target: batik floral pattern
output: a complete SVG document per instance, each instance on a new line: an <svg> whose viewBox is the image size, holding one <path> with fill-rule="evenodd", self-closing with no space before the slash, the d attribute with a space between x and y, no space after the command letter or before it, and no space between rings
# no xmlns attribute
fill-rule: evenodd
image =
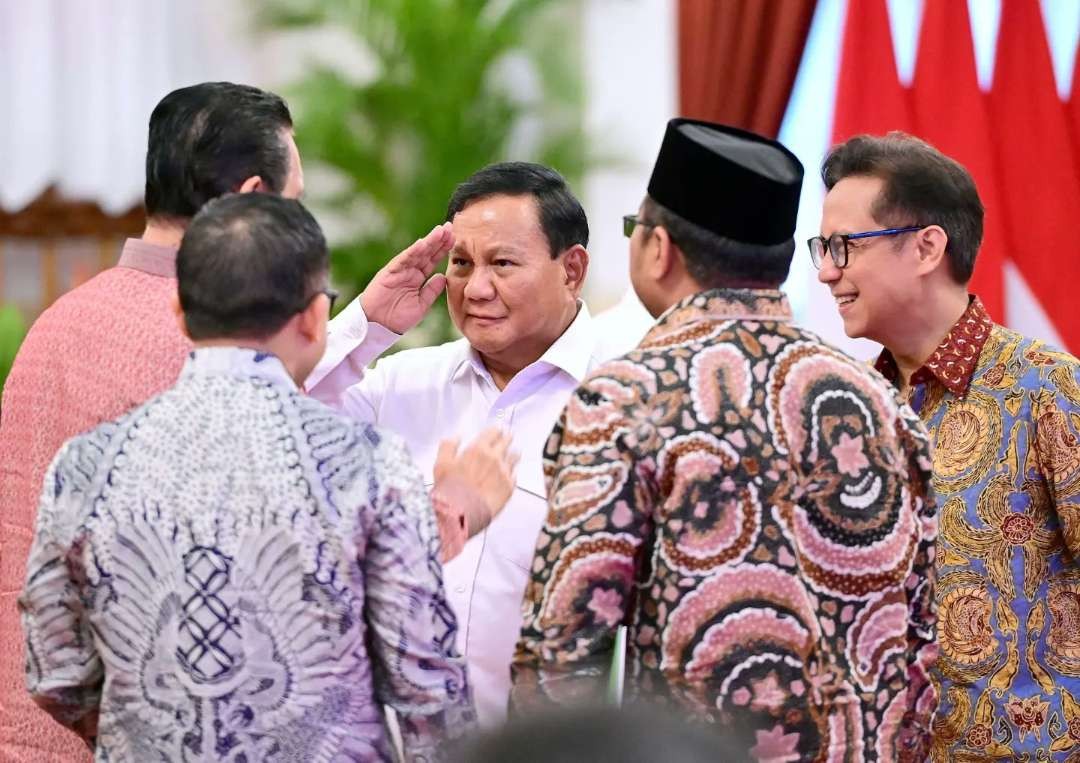
<svg viewBox="0 0 1080 763"><path fill-rule="evenodd" d="M937 591L941 656L932 675L941 688L943 703L935 722L932 757L935 761L1030 760L1071 760L1080 728L1074 697L1080 693L1080 524L1080 363L1072 356L993 324L976 298L969 308L932 357L952 359L945 374L945 365L926 366L913 375L912 401L930 431L933 448L934 487L940 509ZM878 367L895 377L895 366L885 354Z"/></svg>
<svg viewBox="0 0 1080 763"><path fill-rule="evenodd" d="M616 626L629 624L629 694L635 698L671 702L743 739L751 760L825 760L840 756L886 761L918 756L936 702L925 673L933 655L932 569L936 520L927 496L929 469L925 439L913 413L875 373L791 325L786 301L778 292L717 290L691 297L664 315L636 351L597 370L573 396L547 444L545 459L551 509L541 536L526 599L526 619L515 660L513 706L520 712L538 704L589 700L606 675Z"/></svg>

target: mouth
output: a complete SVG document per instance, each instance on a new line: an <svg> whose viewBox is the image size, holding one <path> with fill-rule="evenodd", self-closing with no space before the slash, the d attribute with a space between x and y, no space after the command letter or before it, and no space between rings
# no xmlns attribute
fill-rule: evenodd
<svg viewBox="0 0 1080 763"><path fill-rule="evenodd" d="M843 314L848 311L857 299L857 294L853 293L847 293L849 294L833 295L839 312Z"/></svg>
<svg viewBox="0 0 1080 763"><path fill-rule="evenodd" d="M487 316L471 314L467 314L466 319L479 323L482 325L491 325L505 319L504 317L498 316Z"/></svg>

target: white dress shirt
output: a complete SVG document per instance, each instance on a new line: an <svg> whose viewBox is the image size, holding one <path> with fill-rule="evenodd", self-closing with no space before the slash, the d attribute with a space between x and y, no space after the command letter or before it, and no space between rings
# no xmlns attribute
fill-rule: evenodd
<svg viewBox="0 0 1080 763"><path fill-rule="evenodd" d="M404 438L427 485L431 485L439 441L456 436L465 445L487 426L498 425L512 433L513 447L521 456L516 475L516 488L504 510L486 530L469 540L461 554L444 566L446 591L459 623L457 647L466 657L479 720L486 726L504 721L510 685L509 667L522 620L521 606L539 531L548 511L542 464L543 446L570 395L591 369L602 362L588 309L582 302L575 320L538 360L521 371L500 391L477 354L464 339L437 346L403 351L381 359L371 370L365 367L400 337L384 327L368 321L356 299L329 326L327 351L306 385L310 395L362 421L371 422Z"/></svg>
<svg viewBox="0 0 1080 763"><path fill-rule="evenodd" d="M655 323L655 319L650 315L630 285L616 304L596 314L593 323L595 332L598 337L598 354L605 360L623 355L636 348Z"/></svg>

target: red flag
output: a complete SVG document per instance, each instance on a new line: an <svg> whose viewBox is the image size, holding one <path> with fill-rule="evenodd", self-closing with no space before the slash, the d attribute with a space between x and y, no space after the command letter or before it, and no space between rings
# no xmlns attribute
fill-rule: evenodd
<svg viewBox="0 0 1080 763"><path fill-rule="evenodd" d="M1007 211L1006 232L1010 245L1010 259L1014 261L1069 350L1080 351L1080 323L1075 316L1076 283L1080 280L1080 259L1076 255L1076 225L1080 218L1080 180L1064 106L1058 96L1038 0L1004 0L994 79L989 102L1004 207Z"/></svg>
<svg viewBox="0 0 1080 763"><path fill-rule="evenodd" d="M1074 156L1078 161L1078 171L1080 171L1080 46L1078 46L1074 63L1072 85L1068 109L1074 149Z"/></svg>
<svg viewBox="0 0 1080 763"><path fill-rule="evenodd" d="M912 123L907 91L900 83L900 77L896 75L896 57L893 52L888 9L885 0L849 0L847 18L843 27L843 48L840 53L840 75L837 81L833 129L833 141L838 143L860 133L884 134L892 130L911 131Z"/></svg>
<svg viewBox="0 0 1080 763"><path fill-rule="evenodd" d="M911 116L907 90L901 86L898 78L886 0L852 0L849 4L845 21L833 127L833 141L839 142L859 133L883 134L891 130L911 131Z"/></svg>
<svg viewBox="0 0 1080 763"><path fill-rule="evenodd" d="M969 289L980 296L994 320L1004 321L1004 277L1003 268L1006 245L1003 223L1005 210L1001 204L985 94L979 89L967 3L954 0L926 0L923 18L911 101L916 134L965 166L974 178L986 210L983 245L976 261L976 268Z"/></svg>

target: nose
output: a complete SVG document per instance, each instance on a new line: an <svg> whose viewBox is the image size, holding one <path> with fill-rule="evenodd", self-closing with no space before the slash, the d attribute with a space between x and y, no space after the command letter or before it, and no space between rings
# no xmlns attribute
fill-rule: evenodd
<svg viewBox="0 0 1080 763"><path fill-rule="evenodd" d="M495 297L495 292L493 283L487 268L481 267L473 268L473 273L469 276L464 289L464 295L467 300L474 301L489 301Z"/></svg>
<svg viewBox="0 0 1080 763"><path fill-rule="evenodd" d="M827 254L822 258L822 263L817 275L819 282L826 284L832 283L840 279L842 275L841 269L836 266L831 254Z"/></svg>

